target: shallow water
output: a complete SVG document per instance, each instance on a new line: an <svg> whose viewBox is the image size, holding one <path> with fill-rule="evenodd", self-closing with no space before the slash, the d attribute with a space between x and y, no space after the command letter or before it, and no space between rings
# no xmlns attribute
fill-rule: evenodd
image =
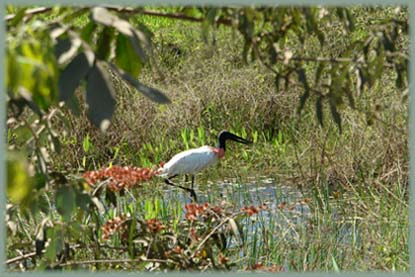
<svg viewBox="0 0 415 277"><path fill-rule="evenodd" d="M266 205L267 209L263 210L241 222L244 234L247 234L246 239L248 243L256 236L255 232L274 231L269 228L279 227L288 227L283 239L294 239L297 235L294 226L300 224L304 224L311 215L310 207L303 201L306 197L303 193L290 186L276 184L274 180L270 178L255 179L254 178L243 184L239 184L236 179L223 181L216 184L209 182L204 186L195 186L199 204L207 202L214 205L224 200L235 205L235 210L239 210L244 207ZM168 187L165 191L166 198L185 203L192 203L188 193L179 189Z"/></svg>
<svg viewBox="0 0 415 277"><path fill-rule="evenodd" d="M292 186L277 184L273 178L262 177L264 178L247 178L248 182L240 184L237 179L225 180L221 182L215 183L209 181L204 185L199 185L195 184L195 189L198 199L199 204L208 202L214 206L224 200L235 205L235 210L239 210L244 207L266 205L267 209L261 211L257 214L245 219L241 222L242 232L245 236L244 239L247 244L256 243L259 248L263 242L261 238L264 232L268 233L269 239L280 241L300 241L300 237L299 230L305 230L315 214L313 215L309 205L314 203L310 202L313 198L310 191L300 191ZM358 230L350 224L341 224L342 227L338 230L337 239L337 243L351 245L352 239L355 243L359 238ZM168 187L165 190L165 199L170 199L184 203L192 203L188 193L180 189ZM333 200L331 206L330 216L334 219L340 219L339 211L336 209L337 203ZM228 242L230 246L235 246L239 243L233 238L229 238ZM190 181L184 185L190 186ZM247 254L241 252L241 256Z"/></svg>

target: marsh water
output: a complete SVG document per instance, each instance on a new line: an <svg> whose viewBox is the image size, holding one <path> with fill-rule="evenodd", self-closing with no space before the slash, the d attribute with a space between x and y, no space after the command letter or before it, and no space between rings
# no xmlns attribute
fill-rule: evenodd
<svg viewBox="0 0 415 277"><path fill-rule="evenodd" d="M269 243L269 240L280 243L296 241L298 242L304 239L304 237L310 235L310 226L317 223L316 213L311 210L311 204L315 209L317 206L311 191L302 191L292 186L277 184L273 178L262 177L264 178L253 178L242 184L236 180L226 180L216 183L208 182L203 185L195 185L195 189L198 197L198 203L202 204L206 202L215 205L224 200L231 203L235 206L235 210L239 210L244 207L266 205L267 208L241 222L240 226L244 235L245 243L250 244L254 243L261 249L264 243ZM336 236L337 244L344 244L351 245L352 241L356 242L359 236L357 229L350 223L340 223L342 217L336 207L338 204L335 199L331 199L331 208L329 218L334 224L338 224L338 232ZM180 189L168 187L165 190L165 200L169 199L183 203L192 203L188 193ZM229 244L233 245L237 245L238 241L229 237ZM247 254L241 252L241 256Z"/></svg>

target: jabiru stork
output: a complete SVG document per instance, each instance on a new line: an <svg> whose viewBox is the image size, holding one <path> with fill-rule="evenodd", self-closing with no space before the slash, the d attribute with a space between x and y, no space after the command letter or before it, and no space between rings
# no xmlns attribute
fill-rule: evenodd
<svg viewBox="0 0 415 277"><path fill-rule="evenodd" d="M217 147L207 146L186 150L175 155L159 169L157 175L161 177L165 178L165 183L169 185L178 187L185 190L189 191L192 198L197 202L197 197L194 188L194 182L195 174L209 166L215 164L217 161L225 156L226 146L226 141L229 140L244 144L251 144L252 142L238 136L223 129L218 136L218 143ZM187 174L191 175L191 188L177 185L170 180L179 175L185 175Z"/></svg>

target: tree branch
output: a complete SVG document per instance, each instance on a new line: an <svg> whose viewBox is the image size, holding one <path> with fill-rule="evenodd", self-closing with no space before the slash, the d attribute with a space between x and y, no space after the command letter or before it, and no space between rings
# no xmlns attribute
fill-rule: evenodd
<svg viewBox="0 0 415 277"><path fill-rule="evenodd" d="M75 261L66 262L66 263L59 264L59 266L65 266L82 265L86 265L100 263L106 263L110 264L115 263L122 263L143 262L150 262L165 263L169 263L178 264L172 260L154 259L148 259L144 257L139 257L141 258L133 259L116 259L110 260L112 259L95 260Z"/></svg>
<svg viewBox="0 0 415 277"><path fill-rule="evenodd" d="M109 10L115 11L120 13L129 14L141 14L151 16L161 17L168 18L177 19L194 22L199 22L199 23L203 22L206 18L188 16L182 13L166 13L160 12L153 10L144 10L141 8L122 7L112 6L102 6ZM52 11L52 7L39 7L41 8L28 9L25 13L26 20L34 15L39 14L46 13ZM232 20L220 18L220 19L216 20L216 24L226 25L228 26L232 25ZM5 15L5 22L12 20L17 15L13 14Z"/></svg>
<svg viewBox="0 0 415 277"><path fill-rule="evenodd" d="M31 18L33 15L39 14L46 13L52 10L52 7L38 7L40 8L35 8L27 10L25 13L25 17ZM15 18L16 16L16 14L9 14L5 16L5 20L6 22L11 20Z"/></svg>
<svg viewBox="0 0 415 277"><path fill-rule="evenodd" d="M6 265L12 264L18 262L22 260L25 260L30 258L36 256L36 252L32 252L32 253L25 254L20 256L15 257L10 259L5 262Z"/></svg>

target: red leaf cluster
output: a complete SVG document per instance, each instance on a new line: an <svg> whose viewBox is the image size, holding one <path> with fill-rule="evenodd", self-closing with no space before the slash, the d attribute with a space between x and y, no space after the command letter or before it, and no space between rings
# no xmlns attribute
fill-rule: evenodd
<svg viewBox="0 0 415 277"><path fill-rule="evenodd" d="M83 177L89 185L93 185L100 181L109 179L108 188L113 191L119 191L123 189L129 189L140 182L149 180L155 175L155 171L150 168L129 167L114 166L108 167L98 170L94 171L88 171L83 174Z"/></svg>
<svg viewBox="0 0 415 277"><path fill-rule="evenodd" d="M207 202L202 205L195 203L186 204L185 207L186 211L185 218L190 221L194 221L196 220L198 216L204 216L209 206L209 203Z"/></svg>
<svg viewBox="0 0 415 277"><path fill-rule="evenodd" d="M147 227L149 231L149 232L153 233L157 233L164 229L165 227L158 219L154 218L152 219L146 220Z"/></svg>
<svg viewBox="0 0 415 277"><path fill-rule="evenodd" d="M228 258L221 253L219 253L218 258L219 265L220 264L227 264L229 260L229 258Z"/></svg>
<svg viewBox="0 0 415 277"><path fill-rule="evenodd" d="M169 258L172 254L172 253L178 255L179 255L183 254L184 250L183 248L182 248L178 245L176 246L170 250L165 251L164 253L165 257Z"/></svg>
<svg viewBox="0 0 415 277"><path fill-rule="evenodd" d="M258 213L262 210L266 209L268 207L265 205L255 206L251 205L250 207L246 206L242 208L241 209L241 210L246 212L248 216L251 216Z"/></svg>
<svg viewBox="0 0 415 277"><path fill-rule="evenodd" d="M282 272L283 270L282 266L276 265L275 264L267 267L262 263L260 262L253 265L249 268L245 268L245 270L255 270L260 271L277 272Z"/></svg>
<svg viewBox="0 0 415 277"><path fill-rule="evenodd" d="M118 231L122 231L124 232L127 228L127 224L123 224L127 221L125 221L126 217L124 216L119 216L121 217L116 217L112 219L107 222L101 227L102 233L102 240L106 240L111 236Z"/></svg>

